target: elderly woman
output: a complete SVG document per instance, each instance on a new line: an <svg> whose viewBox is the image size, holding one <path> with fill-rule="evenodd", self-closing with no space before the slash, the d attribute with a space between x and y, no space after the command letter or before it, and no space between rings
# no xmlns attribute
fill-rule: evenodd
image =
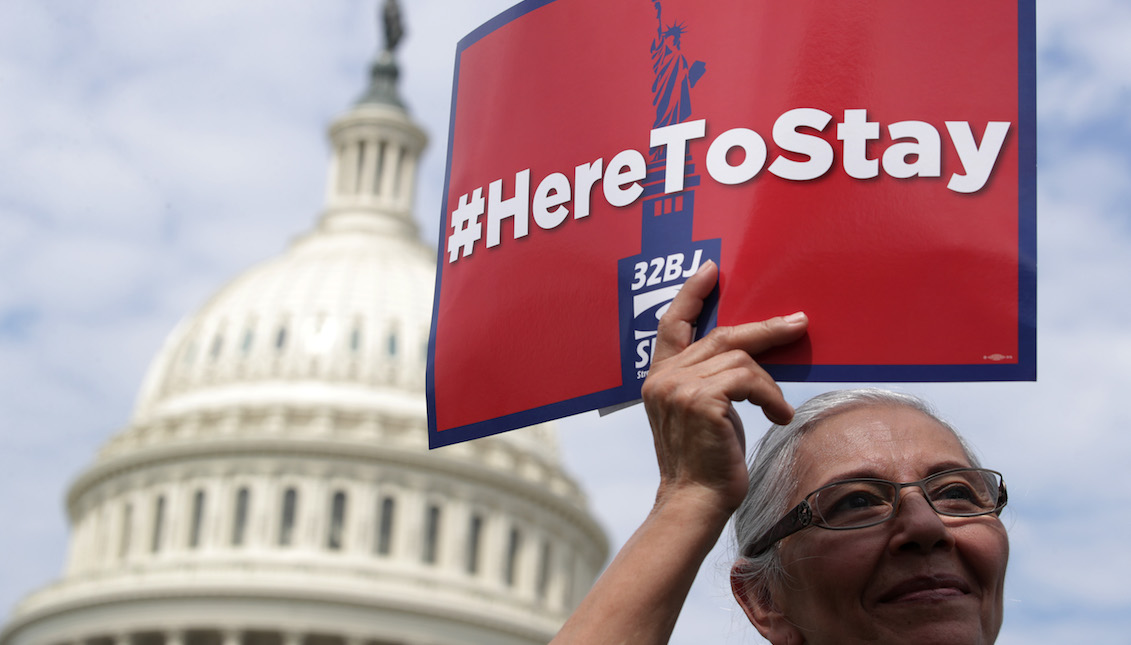
<svg viewBox="0 0 1131 645"><path fill-rule="evenodd" d="M981 468L961 438L916 398L879 390L834 392L814 398L794 412L771 377L751 357L802 337L808 322L803 313L715 331L694 343L692 326L717 278L717 266L708 264L685 284L660 323L658 344L643 395L654 436L661 480L653 509L560 632L553 643L666 643L697 571L733 514L740 552L731 574L734 595L758 631L774 645L835 643L992 644L1000 628L1008 539L998 515L1007 500L1000 474ZM748 472L743 429L733 406L735 400L757 404L774 425L759 444Z"/></svg>

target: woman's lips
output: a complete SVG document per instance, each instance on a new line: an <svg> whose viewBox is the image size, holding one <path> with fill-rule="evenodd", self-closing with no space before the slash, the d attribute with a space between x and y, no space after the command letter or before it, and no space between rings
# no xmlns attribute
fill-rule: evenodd
<svg viewBox="0 0 1131 645"><path fill-rule="evenodd" d="M969 586L962 577L948 575L922 576L907 579L897 584L884 593L878 600L882 603L890 603L940 600L964 596L970 592Z"/></svg>

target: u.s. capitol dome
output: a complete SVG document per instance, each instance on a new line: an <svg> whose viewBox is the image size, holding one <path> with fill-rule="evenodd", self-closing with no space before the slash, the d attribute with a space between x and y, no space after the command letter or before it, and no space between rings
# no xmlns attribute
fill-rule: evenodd
<svg viewBox="0 0 1131 645"><path fill-rule="evenodd" d="M132 418L73 482L66 501L72 531L63 578L23 599L0 635L1 645L445 645L454 644L531 645L548 641L594 580L607 555L606 537L588 510L584 495L559 462L553 428L542 426L427 451L424 373L436 253L420 242L412 216L416 168L427 139L398 97L392 48L387 48L373 66L370 84L358 102L330 126L331 157L326 207L312 230L293 242L283 254L236 277L173 331L150 366Z"/></svg>

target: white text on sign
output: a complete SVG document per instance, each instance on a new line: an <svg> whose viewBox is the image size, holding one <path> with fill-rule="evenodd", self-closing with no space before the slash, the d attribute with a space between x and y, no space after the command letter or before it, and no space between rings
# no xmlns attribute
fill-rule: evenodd
<svg viewBox="0 0 1131 645"><path fill-rule="evenodd" d="M573 220L588 217L594 189L599 190L607 203L615 207L629 206L641 196L648 165L643 154L630 148L615 155L605 167L603 158L574 167L573 178L557 171L541 179L531 196L530 169L518 171L509 192L500 178L489 183L485 200L482 186L462 196L451 216L447 249L450 263L471 256L486 227L485 249L501 245L503 224L510 219L515 240L530 233L530 218L542 230L554 229L569 219L571 203ZM817 108L796 108L783 113L772 126L772 143L794 157L779 154L766 166L770 151L764 138L752 129L736 128L724 131L711 141L705 158L708 177L723 185L736 185L752 181L764 168L772 175L789 181L808 181L822 177L833 169L836 153L832 144L817 134L827 130L834 116ZM840 142L842 170L851 178L865 180L884 174L897 179L941 177L943 137L931 123L913 120L894 122L886 126L891 143L882 152L870 157L868 143L879 140L881 123L867 120L867 109L846 109L836 128L836 139ZM964 195L980 191L991 177L1012 123L1004 121L989 121L979 143L968 121L945 121L947 139L961 162L962 172L951 173L945 188ZM649 146L666 148L665 195L683 190L687 144L706 135L706 120L695 120L651 130ZM742 161L733 166L728 159L732 150L742 150Z"/></svg>

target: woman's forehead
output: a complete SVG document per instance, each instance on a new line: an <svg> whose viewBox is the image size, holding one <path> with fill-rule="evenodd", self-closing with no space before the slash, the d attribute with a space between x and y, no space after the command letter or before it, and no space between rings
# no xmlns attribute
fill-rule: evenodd
<svg viewBox="0 0 1131 645"><path fill-rule="evenodd" d="M794 464L800 496L827 483L851 477L876 477L898 481L913 481L944 469L970 465L962 444L951 430L922 411L906 406L882 404L855 407L823 419L807 431L800 443Z"/></svg>

